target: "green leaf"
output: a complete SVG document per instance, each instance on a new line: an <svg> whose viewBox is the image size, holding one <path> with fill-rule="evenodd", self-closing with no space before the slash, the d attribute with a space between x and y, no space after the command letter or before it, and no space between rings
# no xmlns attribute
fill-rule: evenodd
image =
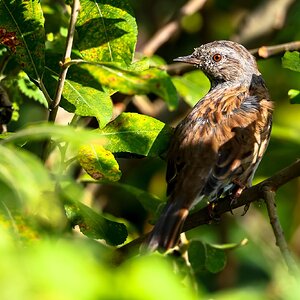
<svg viewBox="0 0 300 300"><path fill-rule="evenodd" d="M80 116L92 116L96 118L99 124L99 127L102 128L111 120L113 111L113 105L110 96L102 87L97 80L94 79L87 71L76 66L72 66L69 70L66 82L65 83L62 96L62 100L60 104L61 107L70 112L75 113ZM51 54L49 59L47 56L47 64L51 65L47 67L44 76L44 81L48 90L55 90L59 74L58 75L58 70L52 68L58 60L57 56Z"/></svg>
<svg viewBox="0 0 300 300"><path fill-rule="evenodd" d="M82 146L80 150L78 155L78 159L80 164L91 177L96 180L102 179L106 179L110 181L118 181L121 176L121 171L119 170L119 166L112 153L104 148L103 146L95 144Z"/></svg>
<svg viewBox="0 0 300 300"><path fill-rule="evenodd" d="M5 207L9 213L9 217L12 218L12 213L18 212L24 216L30 214L33 218L37 217L44 220L45 225L48 221L50 226L58 225L59 227L65 225L64 221L65 217L57 198L53 194L53 183L46 168L42 164L40 160L32 154L18 148L0 146L0 181L6 184L13 192L14 196L7 199L3 193L3 189L1 189L2 194L1 201L1 208Z"/></svg>
<svg viewBox="0 0 300 300"><path fill-rule="evenodd" d="M202 241L192 240L189 246L188 253L189 261L191 264L193 270L196 274L208 271L212 273L216 273L221 271L225 267L226 263L226 256L224 250L219 247L205 243L201 242Z"/></svg>
<svg viewBox="0 0 300 300"><path fill-rule="evenodd" d="M111 120L113 111L113 105L110 96L105 92L100 91L91 87L84 86L80 83L74 82L76 81L66 80L63 92L63 97L69 102L74 105L75 109L74 111L77 115L84 116L92 116L96 117L99 123L100 128L102 128Z"/></svg>
<svg viewBox="0 0 300 300"><path fill-rule="evenodd" d="M297 51L289 52L288 50L284 55L282 59L282 66L285 68L295 71L300 72L300 53Z"/></svg>
<svg viewBox="0 0 300 300"><path fill-rule="evenodd" d="M156 157L162 155L167 150L172 132L170 127L158 120L148 116L135 113L123 113L104 128L97 131L99 135L106 138L106 142L104 146L106 149L114 153L132 153L145 156Z"/></svg>
<svg viewBox="0 0 300 300"><path fill-rule="evenodd" d="M288 91L288 95L290 99L291 104L300 104L300 92L299 90L291 89Z"/></svg>
<svg viewBox="0 0 300 300"><path fill-rule="evenodd" d="M46 107L48 107L48 104L46 100L44 95L38 87L31 81L30 80L25 72L20 72L17 82L19 88L21 92L29 98L30 98L38 102Z"/></svg>
<svg viewBox="0 0 300 300"><path fill-rule="evenodd" d="M125 184L118 182L109 182L92 180L85 175L84 175L82 176L81 177L81 182L84 183L95 183L95 184L99 183L102 185L106 185L115 187L119 190L125 191L123 192L125 193L129 193L132 198L136 198L142 205L144 209L153 214L157 213L159 206L166 204L160 199L156 196L146 191L131 185Z"/></svg>
<svg viewBox="0 0 300 300"><path fill-rule="evenodd" d="M189 72L182 76L176 76L171 79L181 97L183 97L184 101L192 107L207 93L210 87L209 81L202 71L197 70Z"/></svg>
<svg viewBox="0 0 300 300"><path fill-rule="evenodd" d="M45 40L44 23L44 18L39 0L30 0L26 1L16 0L0 0L0 29L2 33L2 38L7 36L11 37L7 43L0 39L0 41L12 51L21 67L29 76L36 80L40 80L44 67L44 44Z"/></svg>
<svg viewBox="0 0 300 300"><path fill-rule="evenodd" d="M226 264L226 256L224 250L218 248L213 246L213 245L206 244L206 255L205 266L208 271L212 273L217 273L223 270Z"/></svg>
<svg viewBox="0 0 300 300"><path fill-rule="evenodd" d="M74 127L57 125L46 123L37 124L31 125L24 129L18 131L18 132L8 135L4 139L0 140L0 144L15 143L26 143L28 139L31 141L45 139L51 139L57 142L68 142L72 144L76 149L85 144L88 144L96 140L98 144L102 143L105 144L105 138L100 136L96 131L87 130L82 128L75 129Z"/></svg>
<svg viewBox="0 0 300 300"><path fill-rule="evenodd" d="M96 62L119 62L128 65L132 62L134 52L137 38L137 25L131 8L129 4L126 0L117 0L103 1L97 0L93 1L87 0L80 1L81 7L76 26L78 37L78 44L77 44L81 54L85 60Z"/></svg>
<svg viewBox="0 0 300 300"><path fill-rule="evenodd" d="M70 222L73 227L77 225L79 226L81 232L85 235L90 238L97 239L104 239L108 244L116 246L124 243L128 235L126 227L124 224L112 221L105 218L87 206L77 201L73 200L70 200L65 203L65 208L68 218Z"/></svg>
<svg viewBox="0 0 300 300"><path fill-rule="evenodd" d="M176 90L169 75L166 72L156 68L152 68L140 72L128 71L121 68L115 64L105 63L101 64L82 64L81 67L87 70L103 85L120 92L131 95L138 94L144 94L153 93L165 100L170 109L175 109L178 104L178 98Z"/></svg>

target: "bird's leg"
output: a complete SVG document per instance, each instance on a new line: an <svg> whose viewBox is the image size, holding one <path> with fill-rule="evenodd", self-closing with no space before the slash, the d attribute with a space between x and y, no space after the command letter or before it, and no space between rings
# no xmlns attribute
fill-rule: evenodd
<svg viewBox="0 0 300 300"><path fill-rule="evenodd" d="M212 220L213 221L217 222L218 224L220 220L220 216L215 213L215 208L217 205L217 199L213 199L213 200L207 202L207 207L209 215Z"/></svg>
<svg viewBox="0 0 300 300"><path fill-rule="evenodd" d="M237 180L234 180L235 187L232 192L230 196L231 198L230 207L230 211L233 215L232 206L237 203L238 199L241 195L243 191L246 187L246 186ZM250 203L244 206L244 210L242 214L243 217L247 212L250 206Z"/></svg>

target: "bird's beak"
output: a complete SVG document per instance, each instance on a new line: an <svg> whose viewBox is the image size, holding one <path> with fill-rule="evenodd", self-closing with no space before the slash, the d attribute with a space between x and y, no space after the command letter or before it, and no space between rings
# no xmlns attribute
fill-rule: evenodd
<svg viewBox="0 0 300 300"><path fill-rule="evenodd" d="M182 62L196 65L199 65L199 60L192 54L187 56L182 56L174 59L174 61L178 62Z"/></svg>

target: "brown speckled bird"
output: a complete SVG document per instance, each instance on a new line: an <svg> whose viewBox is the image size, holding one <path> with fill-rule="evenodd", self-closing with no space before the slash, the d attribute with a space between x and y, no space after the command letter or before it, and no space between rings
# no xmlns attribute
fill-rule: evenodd
<svg viewBox="0 0 300 300"><path fill-rule="evenodd" d="M273 106L263 79L257 67L255 59L242 45L229 41L216 41L197 47L191 55L177 58L175 61L193 64L204 72L211 82L211 88L207 95L199 101L188 115L176 127L167 156L167 174L166 172L168 203L150 235L146 246L148 250L153 251L157 249L164 250L174 247L177 243L185 220L191 208L207 195L209 201L217 200L222 194L231 194L233 198L238 198L243 189L250 186L255 172L268 145L271 130Z"/></svg>

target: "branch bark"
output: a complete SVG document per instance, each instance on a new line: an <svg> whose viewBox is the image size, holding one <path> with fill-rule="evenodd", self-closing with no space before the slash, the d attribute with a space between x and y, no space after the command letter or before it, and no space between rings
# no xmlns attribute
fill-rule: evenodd
<svg viewBox="0 0 300 300"><path fill-rule="evenodd" d="M287 51L292 51L299 50L300 48L300 41L293 41L295 42L291 42L277 45L271 46L263 46L255 49L251 49L250 52L250 53L259 58L268 58L272 56L282 54L286 52Z"/></svg>
<svg viewBox="0 0 300 300"><path fill-rule="evenodd" d="M292 256L285 238L283 230L281 226L277 212L275 198L275 192L272 190L267 186L265 186L263 191L264 195L264 197L271 225L275 236L276 242L276 244L279 248L283 258L291 274L295 274L298 270L297 265Z"/></svg>
<svg viewBox="0 0 300 300"><path fill-rule="evenodd" d="M63 89L69 65L65 63L71 60L71 54L73 43L75 30L75 26L79 12L80 8L80 1L78 0L74 0L73 2L71 16L69 25L67 38L65 52L62 62L61 67L61 72L58 81L58 83L56 91L55 96L51 105L50 110L49 116L48 120L51 122L55 121L59 104L61 99Z"/></svg>
<svg viewBox="0 0 300 300"><path fill-rule="evenodd" d="M205 207L189 216L186 221L183 228L183 232L190 230L201 225L212 223L216 217L240 207L248 205L255 201L265 198L265 193L266 189L274 192L283 185L300 176L300 160L298 160L287 167L279 171L269 178L254 186L243 191L241 195L235 203L232 203L232 199L228 196L217 201L213 209L214 215L213 217L211 213L211 208ZM137 251L142 242L145 241L150 233L148 233L140 237L117 249L116 252L116 263L120 262L124 256L132 254L133 256Z"/></svg>

